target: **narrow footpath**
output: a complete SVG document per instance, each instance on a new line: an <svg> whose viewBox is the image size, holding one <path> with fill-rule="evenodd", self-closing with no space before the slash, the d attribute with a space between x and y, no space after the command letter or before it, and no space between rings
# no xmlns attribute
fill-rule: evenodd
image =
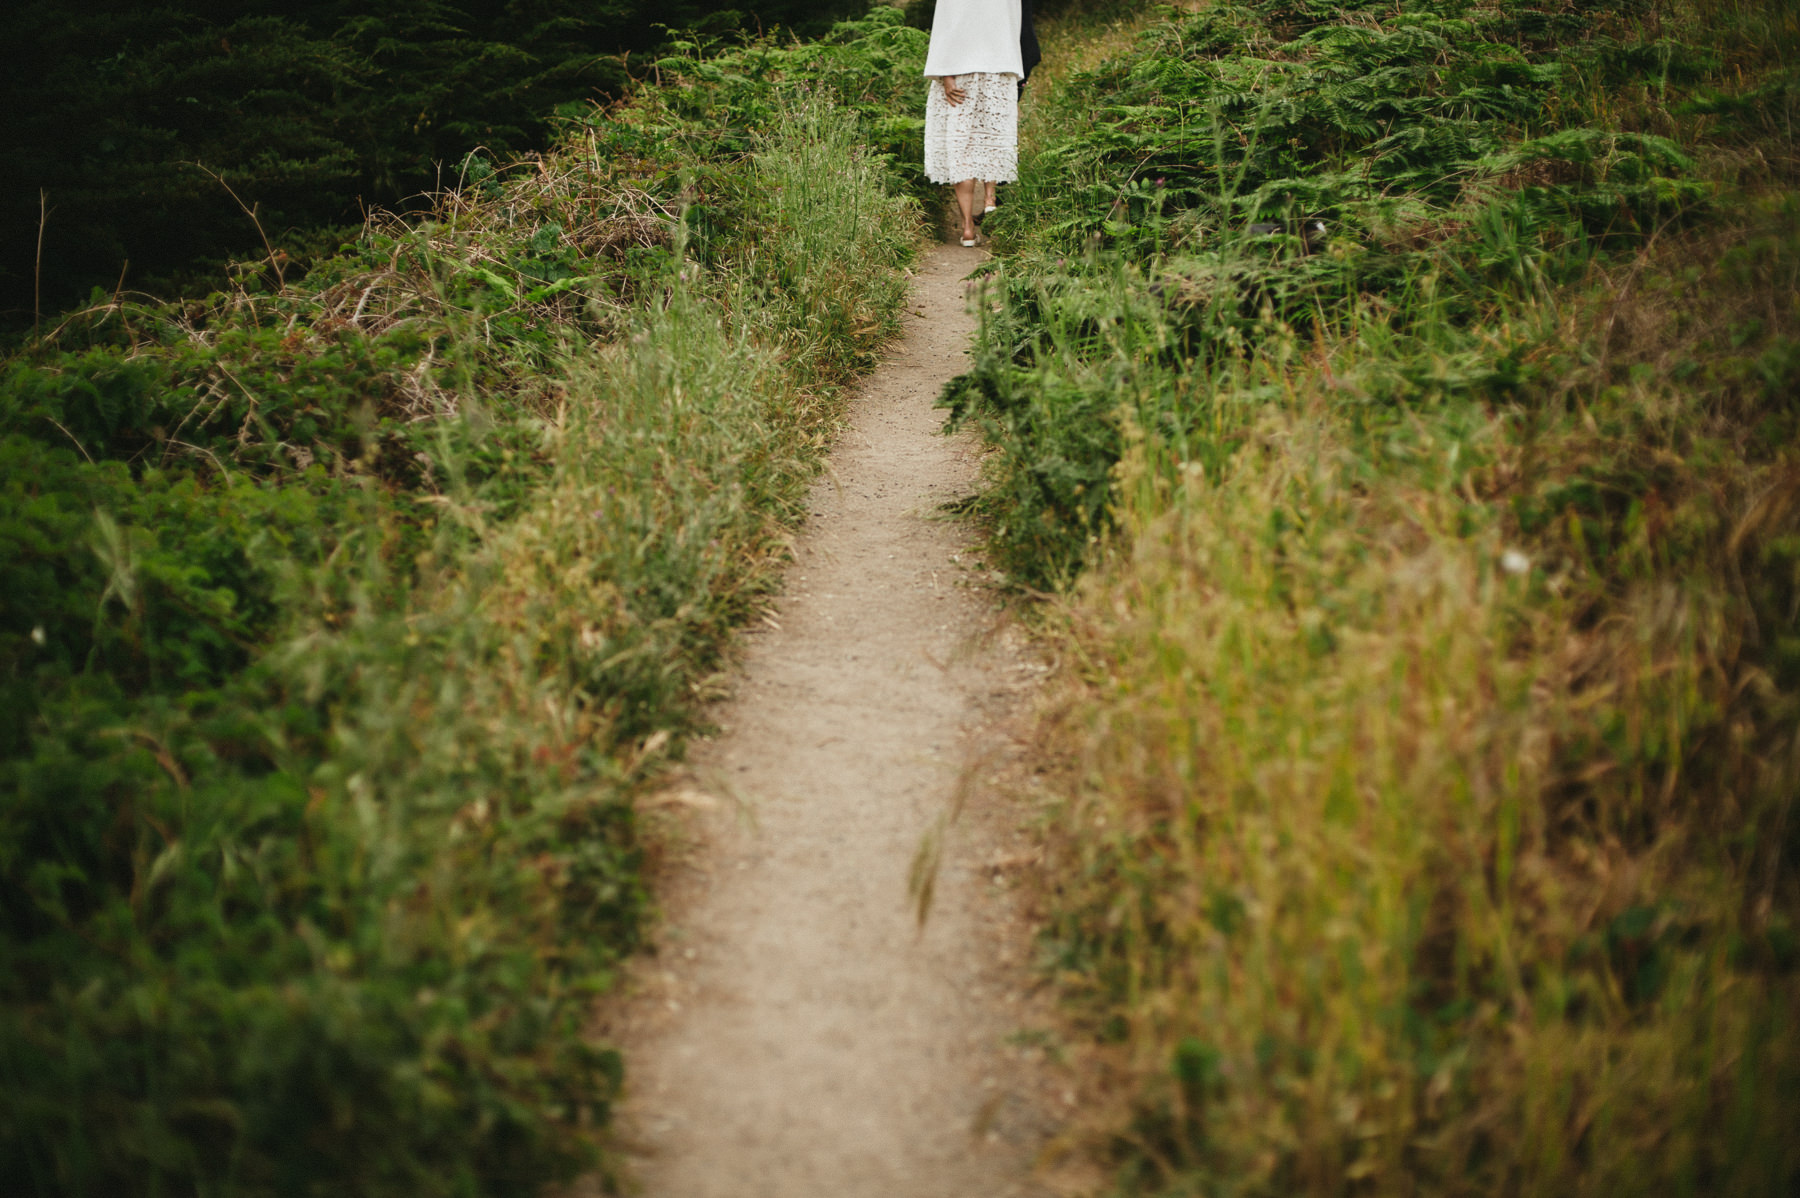
<svg viewBox="0 0 1800 1198"><path fill-rule="evenodd" d="M979 583L968 535L941 507L975 490L976 445L943 436L933 403L943 383L964 369L974 326L963 279L979 260L974 250L937 246L920 261L906 335L861 390L813 505L775 614L750 638L742 680L719 714L721 735L696 749L690 783L667 801L694 810L695 841L665 887L668 919L619 1034L628 1055L628 1089L620 1122L633 1188L645 1198L1001 1198L1036 1194L1031 1169L1055 1105L1015 1036L1025 1018L1028 944L1005 890L1007 862L1025 847L1005 814L981 810L979 792L945 846L928 923L918 926L907 879L921 845L950 807L971 763L989 771L1007 750L999 723L1039 674Z"/></svg>

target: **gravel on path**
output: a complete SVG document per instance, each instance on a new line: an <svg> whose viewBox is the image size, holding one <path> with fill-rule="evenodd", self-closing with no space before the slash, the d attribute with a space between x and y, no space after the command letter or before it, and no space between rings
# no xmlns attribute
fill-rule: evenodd
<svg viewBox="0 0 1800 1198"><path fill-rule="evenodd" d="M1008 812L968 810L944 845L928 922L917 924L907 879L921 845L952 804L969 767L1009 753L1005 718L1039 671L981 583L970 533L941 508L975 491L978 445L944 435L933 403L945 381L963 370L975 323L964 280L981 258L960 247L934 247L916 272L907 334L859 392L799 540L777 608L748 642L741 681L718 713L720 736L691 753L691 782L669 799L690 812L692 845L662 893L667 917L615 1035L625 1047L629 1082L619 1122L634 1189L646 1198L999 1198L1040 1193L1031 1165L1053 1121L1046 1080L1012 1036L1029 1020L1028 934L1006 890L1005 861L1026 843Z"/></svg>

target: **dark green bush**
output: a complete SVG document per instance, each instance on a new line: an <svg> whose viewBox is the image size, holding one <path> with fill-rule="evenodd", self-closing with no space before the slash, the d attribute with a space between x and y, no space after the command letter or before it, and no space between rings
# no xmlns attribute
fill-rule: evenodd
<svg viewBox="0 0 1800 1198"><path fill-rule="evenodd" d="M462 182L411 223L381 217L298 283L253 263L207 299L167 305L98 298L0 366L0 1158L0 1192L47 1195L522 1195L592 1164L622 1063L587 1034L592 1001L637 942L648 903L632 797L678 749L734 625L754 611L821 452L838 384L870 362L876 335L893 326L911 208L852 131L897 115L899 92L863 93L907 73L914 39L885 14L839 31L824 47L757 42L715 61L764 65L716 79L714 106L648 90L629 105L570 119L567 147L519 170L469 159ZM762 185L784 170L843 220L820 242L798 193ZM832 115L829 96L854 87L862 110ZM765 126L748 142L734 123L752 110ZM693 50L681 63L702 74L716 62Z"/></svg>
<svg viewBox="0 0 1800 1198"><path fill-rule="evenodd" d="M136 286L205 292L227 258L261 251L257 223L288 254L307 261L327 255L370 205L394 206L451 182L446 172L477 147L506 161L549 144L556 111L624 95L640 58L678 29L736 38L785 27L811 37L866 6L866 0L732 2L691 0L485 4L454 0L383 6L345 0L303 4L287 0L163 0L156 4L100 0L74 6L50 0L28 0L8 15L16 53L0 90L7 126L9 171L0 198L0 327L29 323L32 317L41 189L49 194L42 255L45 309L61 310L95 286L111 289L121 277Z"/></svg>
<svg viewBox="0 0 1800 1198"><path fill-rule="evenodd" d="M988 503L1007 570L1034 588L1069 580L1107 520L1110 470L1125 446L1118 414L1129 407L1150 432L1202 454L1186 430L1206 426L1207 371L1268 341L1372 319L1366 297L1379 297L1394 336L1473 321L1486 288L1554 285L1579 279L1597 255L1624 252L1704 214L1711 194L1689 154L1666 137L1589 122L1585 108L1596 82L1655 62L1661 86L1700 80L1714 60L1681 41L1621 41L1618 6L1588 8L1584 37L1547 45L1524 33L1526 7L1416 3L1376 17L1369 9L1283 4L1219 5L1151 27L1140 52L1076 78L1056 101L1056 139L1039 148L990 227L1001 245L1025 254L1029 267L996 275L1003 310L988 323L975 373L946 397L956 418L983 412L1002 454ZM1522 382L1516 360L1459 374L1395 378L1395 395L1510 396ZM1093 358L1104 379L1060 375L1070 355ZM1183 380L1176 390L1159 382L1166 367ZM1128 383L1142 368L1154 381Z"/></svg>

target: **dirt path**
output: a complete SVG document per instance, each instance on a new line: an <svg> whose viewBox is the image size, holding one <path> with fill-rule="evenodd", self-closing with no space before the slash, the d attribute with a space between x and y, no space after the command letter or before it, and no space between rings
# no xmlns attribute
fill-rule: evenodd
<svg viewBox="0 0 1800 1198"><path fill-rule="evenodd" d="M676 800L706 809L692 859L671 885L670 915L624 1036L631 1081L620 1125L643 1198L996 1198L1033 1193L1027 1176L1045 1125L1037 1082L1007 1037L1022 1025L1025 946L992 864L1008 852L1006 821L972 812L946 848L930 919L921 934L908 901L907 874L923 837L947 808L970 753L993 754L992 720L1037 673L973 579L967 534L938 509L975 488L974 445L942 437L932 404L943 383L962 369L973 326L962 279L977 262L973 251L944 246L928 253L915 280L909 334L863 389L832 461L835 478L821 482L776 616L751 642L743 681L721 713L722 735L695 754L694 789Z"/></svg>

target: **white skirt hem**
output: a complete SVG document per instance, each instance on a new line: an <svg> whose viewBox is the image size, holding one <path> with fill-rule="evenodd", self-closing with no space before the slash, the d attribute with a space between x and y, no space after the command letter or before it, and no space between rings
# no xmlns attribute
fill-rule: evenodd
<svg viewBox="0 0 1800 1198"><path fill-rule="evenodd" d="M931 182L943 184L975 179L990 182L1011 182L1017 179L1017 76L1011 73L975 72L956 77L967 96L961 105L951 106L944 96L940 78L930 79L926 111L924 171Z"/></svg>

